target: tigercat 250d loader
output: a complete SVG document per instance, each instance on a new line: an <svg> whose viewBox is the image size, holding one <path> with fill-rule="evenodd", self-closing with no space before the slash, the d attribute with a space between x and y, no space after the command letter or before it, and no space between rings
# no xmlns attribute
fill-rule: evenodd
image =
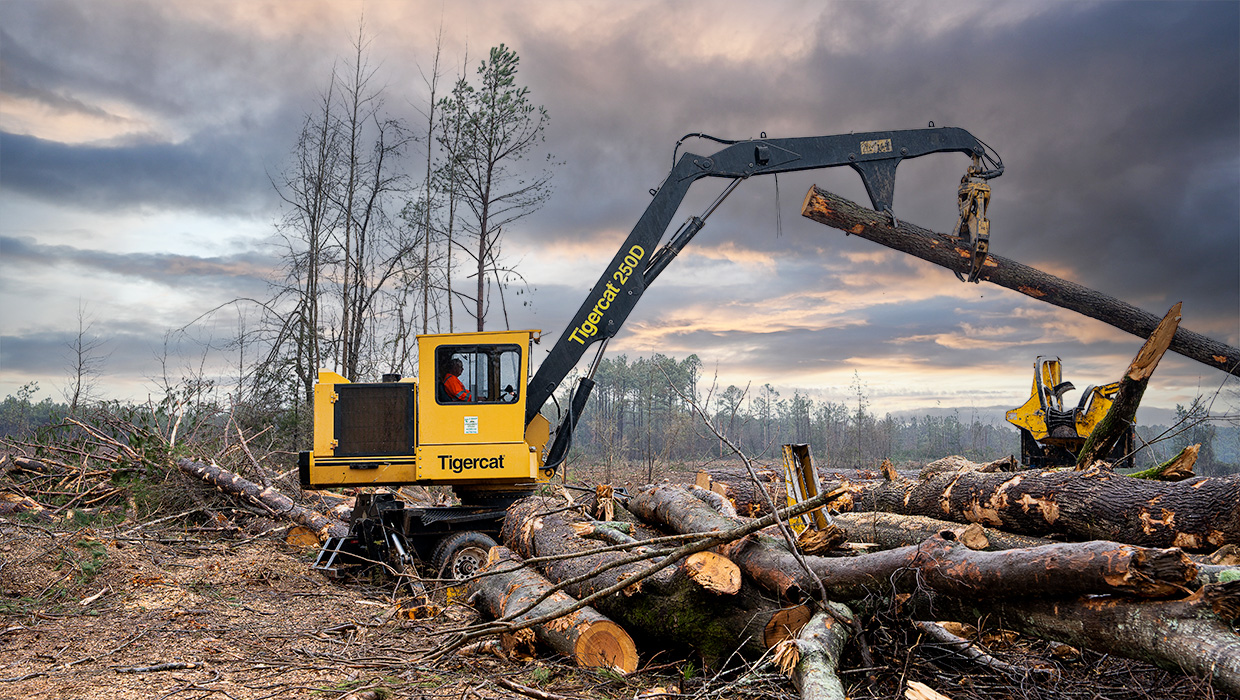
<svg viewBox="0 0 1240 700"><path fill-rule="evenodd" d="M483 561L499 530L507 506L552 478L568 453L574 428L585 407L607 341L617 333L646 289L703 227L706 219L741 182L753 176L849 165L860 175L875 211L891 213L896 167L902 160L942 152L960 152L973 158L959 188L956 234L974 252L972 282L987 253L989 226L985 213L990 193L987 181L1003 173L1002 161L981 141L960 128L933 128L813 137L728 141L691 133L675 145L672 169L660 186L650 191L653 199L535 373L531 373L532 344L539 342L540 330L419 335L417 379L389 375L380 383L354 383L337 374L321 371L315 391L313 449L299 455L301 485L308 488L396 486L410 484L451 486L461 501L460 506L412 507L391 493L365 492L358 496L347 537L329 539L320 551L316 567L332 575L353 562L388 562L402 567L417 557L443 576L464 579ZM727 185L701 216L692 216L663 243L670 224L691 185L704 178L722 178ZM589 369L572 390L555 432L541 410L591 345L600 344ZM708 156L675 153L687 137L712 140L724 147Z"/></svg>

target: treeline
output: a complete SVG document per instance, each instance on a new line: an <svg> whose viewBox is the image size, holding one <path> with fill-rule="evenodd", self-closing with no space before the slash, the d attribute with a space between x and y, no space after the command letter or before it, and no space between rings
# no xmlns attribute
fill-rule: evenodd
<svg viewBox="0 0 1240 700"><path fill-rule="evenodd" d="M594 378L597 383L572 443L579 458L595 461L606 469L622 464L638 464L647 480L656 476L655 465L735 457L735 449L760 460L779 460L779 446L785 443L809 443L819 463L838 468L879 464L884 458L896 462L929 461L956 453L979 461L1019 453L1019 437L1015 430L974 421L963 422L955 415L905 419L874 413L859 382L851 404L815 400L799 389L787 397L768 383L756 388L702 386L701 361L695 354L681 360L659 354L630 361L626 355L602 360Z"/></svg>
<svg viewBox="0 0 1240 700"><path fill-rule="evenodd" d="M960 418L959 414L900 417L874 411L859 378L855 379L850 402L818 401L796 388L789 397L769 385L719 388L703 385L700 360L695 354L681 360L658 354L649 358L620 356L602 360L594 378L597 384L574 437L573 447L578 459L601 465L605 473L620 466L636 467L648 481L657 477L659 465L735 457L734 449L764 461L779 461L779 446L785 443L809 443L818 462L832 468L873 467L886 458L897 464L922 464L949 455L961 455L978 462L1020 454L1020 436L1013 426ZM1202 475L1240 472L1240 428L1233 425L1216 426L1200 400L1188 407L1177 406L1178 421L1172 426L1139 426L1135 465L1145 467L1164 461L1188 444L1202 444L1196 472Z"/></svg>

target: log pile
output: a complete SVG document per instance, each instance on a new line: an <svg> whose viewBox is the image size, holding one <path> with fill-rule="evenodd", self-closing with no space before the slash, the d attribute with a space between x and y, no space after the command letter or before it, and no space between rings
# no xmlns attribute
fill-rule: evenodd
<svg viewBox="0 0 1240 700"><path fill-rule="evenodd" d="M1223 693L1240 694L1240 638L1234 626L1240 615L1240 570L1223 565L1199 566L1180 548L1131 544L1121 540L1053 541L965 523L887 512L843 513L834 519L849 541L866 541L870 548L841 547L827 556L803 554L771 515L759 520L734 514L705 495L729 490L661 484L632 489L612 506L619 525L594 520L590 503L566 510L563 498L532 497L513 504L494 558L514 568L523 559L568 600L582 601L631 636L643 655L669 650L696 653L710 667L734 658L774 658L805 697L844 697L838 674L845 645L856 643L868 616L895 609L912 629L937 629L937 643L978 664L1035 680L1050 673L1045 667L1009 665L957 638L949 643L931 621L987 622L1028 635L1142 661L1208 679ZM1225 486L1199 482L1194 503L1164 493L1162 498L1188 511L1216 509ZM818 503L858 505L874 498L852 484L828 485ZM921 480L957 479L966 473L1006 481L1032 475L968 471ZM497 584L511 600L534 600L537 587L521 593L518 583ZM739 569L739 587L716 586L717 580L730 580L729 563ZM1064 472L1095 487L1091 472ZM680 544L693 533L704 537L696 547ZM485 605L498 618L504 606ZM1131 528L1117 530L1120 534L1145 535ZM1020 494L1017 482L1003 491Z"/></svg>

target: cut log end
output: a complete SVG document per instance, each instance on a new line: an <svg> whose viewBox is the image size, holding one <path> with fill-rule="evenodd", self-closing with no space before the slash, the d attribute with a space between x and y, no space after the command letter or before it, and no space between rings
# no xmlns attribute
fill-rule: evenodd
<svg viewBox="0 0 1240 700"><path fill-rule="evenodd" d="M794 639L812 616L812 611L808 605L796 605L776 611L770 618L763 632L763 642L767 649L775 646L785 639Z"/></svg>
<svg viewBox="0 0 1240 700"><path fill-rule="evenodd" d="M797 537L797 546L803 553L813 555L820 555L838 548L847 538L845 532L838 526L831 524L826 529L820 530L808 528L801 532Z"/></svg>
<svg viewBox="0 0 1240 700"><path fill-rule="evenodd" d="M956 532L956 536L959 541L971 550L985 551L990 547L990 543L989 539L986 535L984 527L977 523L973 523Z"/></svg>
<svg viewBox="0 0 1240 700"><path fill-rule="evenodd" d="M635 671L639 662L635 645L631 637L617 624L609 620L595 621L577 637L575 654L578 665L584 667L609 667L626 674Z"/></svg>
<svg viewBox="0 0 1240 700"><path fill-rule="evenodd" d="M704 551L695 553L686 558L684 567L686 574L703 588L718 594L735 595L741 588L741 573L739 567L726 557L713 552Z"/></svg>

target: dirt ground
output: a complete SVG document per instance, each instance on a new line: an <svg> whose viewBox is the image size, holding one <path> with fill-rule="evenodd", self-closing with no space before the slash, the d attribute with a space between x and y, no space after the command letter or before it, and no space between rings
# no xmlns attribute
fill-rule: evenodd
<svg viewBox="0 0 1240 700"><path fill-rule="evenodd" d="M432 664L424 660L450 630L477 618L464 604L451 603L433 620L405 620L397 611L393 591L356 581L336 582L310 569L315 549L293 547L276 535L234 542L188 539L174 532L137 540L88 529L55 533L38 525L0 518L0 697L75 700L191 698L335 698L346 700L537 697L500 686L501 681L564 698L633 697L653 689L652 697L704 685L680 660L658 656L646 660L646 670L625 678L613 672L577 669L556 658L454 657ZM796 697L789 683L771 672L747 679L750 691L726 693L726 697Z"/></svg>

